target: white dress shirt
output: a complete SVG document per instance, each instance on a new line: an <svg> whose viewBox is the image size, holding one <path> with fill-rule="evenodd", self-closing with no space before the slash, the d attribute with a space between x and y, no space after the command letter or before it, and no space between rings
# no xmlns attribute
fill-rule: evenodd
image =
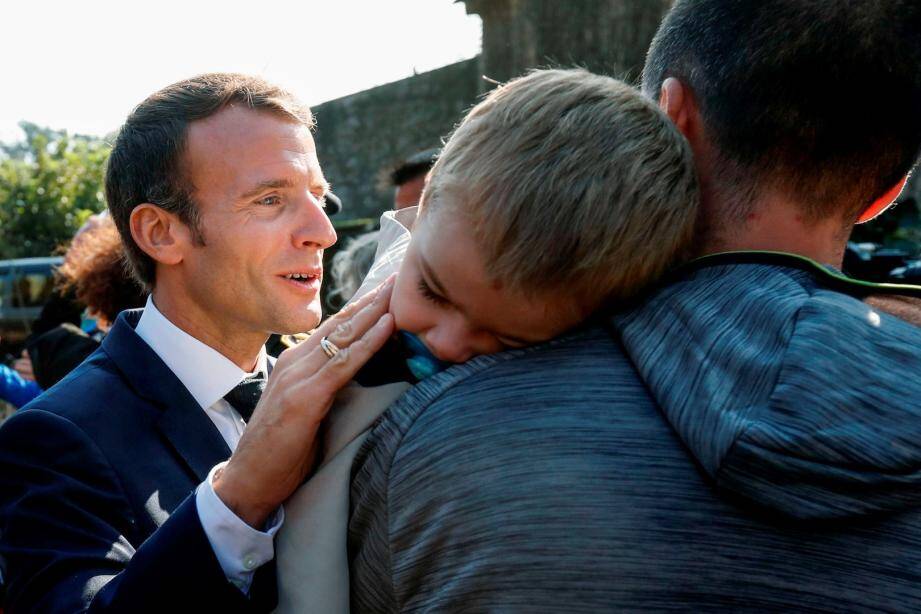
<svg viewBox="0 0 921 614"><path fill-rule="evenodd" d="M135 331L154 351L187 389L219 431L231 451L235 449L245 428L245 423L241 416L223 397L246 377L253 374L244 371L222 354L174 325L154 305L152 297L148 297L144 311ZM248 593L255 570L274 557L273 538L285 519L282 507L269 519L267 531L259 531L251 527L231 511L214 492L212 478L222 463L211 470L206 480L196 490L196 506L204 531L227 578L245 593ZM267 373L267 358L264 346L260 352L254 372Z"/></svg>

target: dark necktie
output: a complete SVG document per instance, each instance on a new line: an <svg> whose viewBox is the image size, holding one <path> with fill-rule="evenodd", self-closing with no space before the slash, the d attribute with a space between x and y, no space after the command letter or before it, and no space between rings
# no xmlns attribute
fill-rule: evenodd
<svg viewBox="0 0 921 614"><path fill-rule="evenodd" d="M244 379L224 397L239 413L247 423L250 419L254 409L266 385L266 377L264 373L260 372Z"/></svg>

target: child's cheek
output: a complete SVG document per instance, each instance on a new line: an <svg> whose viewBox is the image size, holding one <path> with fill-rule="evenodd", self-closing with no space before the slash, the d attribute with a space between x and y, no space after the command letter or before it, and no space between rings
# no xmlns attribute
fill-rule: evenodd
<svg viewBox="0 0 921 614"><path fill-rule="evenodd" d="M410 275L404 273L401 267L401 271L398 275L391 299L390 306L390 312L394 318L396 329L416 333L420 332L418 318L419 305L417 304L420 299L411 282L409 282Z"/></svg>

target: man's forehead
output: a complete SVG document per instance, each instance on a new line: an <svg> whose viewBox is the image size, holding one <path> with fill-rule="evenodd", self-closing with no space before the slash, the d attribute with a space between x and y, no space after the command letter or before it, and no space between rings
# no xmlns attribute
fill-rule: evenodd
<svg viewBox="0 0 921 614"><path fill-rule="evenodd" d="M229 106L210 117L190 124L183 162L196 190L219 191L227 196L236 196L251 189L253 185L289 178L294 173L309 177L310 183L325 183L317 158L314 141L307 126L269 112Z"/></svg>
<svg viewBox="0 0 921 614"><path fill-rule="evenodd" d="M270 111L249 108L236 105L229 106L206 118L194 121L189 124L187 139L187 149L210 148L216 147L227 148L234 146L253 146L268 140L288 140L293 149L315 152L315 145L309 127L301 123Z"/></svg>

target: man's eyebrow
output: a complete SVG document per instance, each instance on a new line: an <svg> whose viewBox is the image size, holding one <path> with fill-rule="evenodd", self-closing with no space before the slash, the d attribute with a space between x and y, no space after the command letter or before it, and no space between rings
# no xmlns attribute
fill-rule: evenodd
<svg viewBox="0 0 921 614"><path fill-rule="evenodd" d="M245 200L256 196L268 189L290 188L294 184L288 179L272 179L259 182L252 188L248 190L239 197L240 200Z"/></svg>
<svg viewBox="0 0 921 614"><path fill-rule="evenodd" d="M255 197L266 190L291 188L295 184L290 180L285 178L265 180L258 183L239 197L240 200L246 200ZM324 196L330 189L330 184L321 174L318 179L312 177L310 182L311 188L318 187L322 189Z"/></svg>
<svg viewBox="0 0 921 614"><path fill-rule="evenodd" d="M428 279L441 296L453 303L454 302L446 291L444 287L427 262L421 254L419 254L419 261L425 274Z"/></svg>

